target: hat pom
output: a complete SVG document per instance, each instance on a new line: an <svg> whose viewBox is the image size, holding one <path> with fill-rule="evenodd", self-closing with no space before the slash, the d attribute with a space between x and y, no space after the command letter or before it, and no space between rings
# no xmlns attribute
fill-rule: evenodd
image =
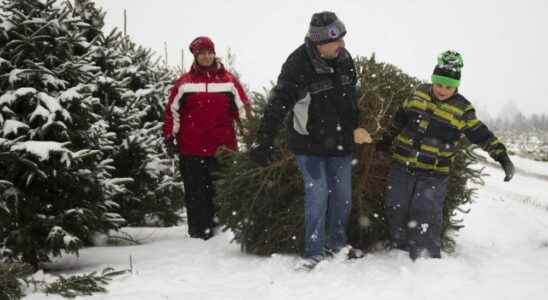
<svg viewBox="0 0 548 300"><path fill-rule="evenodd" d="M437 59L437 67L450 70L454 72L461 72L462 69L464 65L462 55L457 52L453 50L449 50L440 54Z"/></svg>
<svg viewBox="0 0 548 300"><path fill-rule="evenodd" d="M460 85L461 73L463 66L463 60L461 55L457 52L452 50L448 50L440 54L437 58L437 65L436 65L432 75L432 84L438 84L456 88Z"/></svg>

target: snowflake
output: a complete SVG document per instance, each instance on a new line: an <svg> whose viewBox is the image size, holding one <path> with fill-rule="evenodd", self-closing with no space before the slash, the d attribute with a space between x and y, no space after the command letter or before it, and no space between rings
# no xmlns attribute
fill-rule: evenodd
<svg viewBox="0 0 548 300"><path fill-rule="evenodd" d="M423 223L422 225L421 223L420 229L420 233L422 234L426 233L429 227L429 224L425 223Z"/></svg>
<svg viewBox="0 0 548 300"><path fill-rule="evenodd" d="M412 220L408 222L408 228L412 228L410 229L416 228L418 224L417 223L415 220Z"/></svg>

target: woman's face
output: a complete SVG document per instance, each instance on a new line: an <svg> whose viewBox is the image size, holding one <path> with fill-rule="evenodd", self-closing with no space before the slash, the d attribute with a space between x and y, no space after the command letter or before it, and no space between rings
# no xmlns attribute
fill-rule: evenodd
<svg viewBox="0 0 548 300"><path fill-rule="evenodd" d="M215 53L209 50L201 50L196 57L196 60L199 65L204 67L208 67L212 65L215 61Z"/></svg>

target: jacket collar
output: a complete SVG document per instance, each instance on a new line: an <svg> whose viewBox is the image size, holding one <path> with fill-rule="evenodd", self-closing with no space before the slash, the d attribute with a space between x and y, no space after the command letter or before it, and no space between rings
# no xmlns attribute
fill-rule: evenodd
<svg viewBox="0 0 548 300"><path fill-rule="evenodd" d="M316 73L321 74L329 74L334 73L334 69L330 66L329 66L325 60L321 58L318 51L316 47L308 37L306 38L305 39L305 46L306 52L309 58Z"/></svg>
<svg viewBox="0 0 548 300"><path fill-rule="evenodd" d="M213 65L208 67L204 67L199 65L195 62L192 64L190 72L194 74L207 75L209 76L221 73L225 71L224 65L221 62L217 60Z"/></svg>

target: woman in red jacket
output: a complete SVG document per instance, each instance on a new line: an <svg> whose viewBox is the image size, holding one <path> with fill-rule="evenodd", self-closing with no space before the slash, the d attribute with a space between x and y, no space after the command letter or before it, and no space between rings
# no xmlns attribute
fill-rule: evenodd
<svg viewBox="0 0 548 300"><path fill-rule="evenodd" d="M167 149L172 155L179 152L185 191L185 205L187 210L188 230L191 237L207 239L213 235L214 219L214 195L212 174L217 168L217 162L214 156L218 148L222 146L237 151L236 133L234 123L239 121L239 112L244 111L246 117L251 117L250 103L241 85L235 76L225 69L216 56L213 42L208 37L198 37L191 43L189 48L195 59L190 71L180 76L170 91L164 115L164 123L163 132Z"/></svg>

